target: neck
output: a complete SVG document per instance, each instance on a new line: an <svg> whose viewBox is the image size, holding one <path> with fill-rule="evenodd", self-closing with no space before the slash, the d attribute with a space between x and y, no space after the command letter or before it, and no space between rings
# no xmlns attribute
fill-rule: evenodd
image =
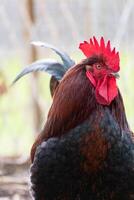
<svg viewBox="0 0 134 200"><path fill-rule="evenodd" d="M122 97L120 92L118 89L118 94L116 98L114 99L109 108L110 108L111 112L115 119L118 123L121 129L128 131L130 131L128 123L126 116L125 109Z"/></svg>
<svg viewBox="0 0 134 200"><path fill-rule="evenodd" d="M129 130L127 129L129 129L122 98L119 91L118 95L112 102L109 106L105 106L98 104L95 97L95 93L94 88L90 82L87 78L85 74L85 69L86 68L81 65L77 65L68 71L61 82L56 91L54 95L53 102L49 112L48 115L47 121L44 128L42 132L39 136L34 144L31 153L32 151L32 158L34 157L34 153L36 149L37 146L44 140L46 140L51 137L59 137L64 134L65 134L71 129L72 129L86 120L91 116L93 111L97 111L101 113L101 111L104 107L108 107L111 113L115 119L118 123L121 129Z"/></svg>
<svg viewBox="0 0 134 200"><path fill-rule="evenodd" d="M97 105L94 94L94 89L87 78L86 78L84 69L79 65L70 70L65 76L61 82L60 85L55 93L52 105L49 112L47 121L44 130L45 136L46 138L55 136L59 136L64 134L88 118L89 116L96 107Z"/></svg>
<svg viewBox="0 0 134 200"><path fill-rule="evenodd" d="M103 106L97 103L95 96L95 93L94 88L85 75L85 69L81 65L77 65L68 72L62 81L59 88L58 88L54 97L52 106L51 107L49 112L47 121L44 130L45 139L46 138L57 136L60 136L66 133L71 129L73 128L87 119L92 115L92 111L97 110L101 110ZM122 129L129 129L122 98L120 92L118 92L118 96L114 99L108 108L110 109L111 113Z"/></svg>

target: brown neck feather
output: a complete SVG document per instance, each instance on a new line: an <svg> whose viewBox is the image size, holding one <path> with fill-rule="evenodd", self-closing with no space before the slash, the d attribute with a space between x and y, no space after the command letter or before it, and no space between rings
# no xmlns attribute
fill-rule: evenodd
<svg viewBox="0 0 134 200"><path fill-rule="evenodd" d="M59 136L62 135L75 126L83 121L88 118L92 111L97 106L96 103L94 92L94 90L89 82L90 81L86 78L84 69L79 65L80 66L75 67L69 71L61 82L60 85L55 94L52 105L49 112L47 121L44 129L45 135L44 135L46 138L55 136Z"/></svg>
<svg viewBox="0 0 134 200"><path fill-rule="evenodd" d="M128 131L130 131L128 123L126 116L125 109L122 97L120 92L118 89L118 96L114 99L109 108L110 108L111 112L115 119L118 123L121 129Z"/></svg>
<svg viewBox="0 0 134 200"><path fill-rule="evenodd" d="M54 96L52 105L48 114L47 122L46 123L44 128L42 132L37 139L33 146L31 156L32 154L32 158L34 157L34 153L36 149L36 148L43 140L47 140L48 138L53 137L60 136L66 133L77 125L89 118L93 111L98 109L98 111L102 109L102 105L101 105L96 102L94 88L85 75L85 68L83 65L79 64L68 71L64 77L60 84L57 88ZM125 111L123 103L122 98L119 91L118 95L115 99L111 104L112 105L108 106L111 111L112 114L119 124L122 129L129 129L125 113Z"/></svg>

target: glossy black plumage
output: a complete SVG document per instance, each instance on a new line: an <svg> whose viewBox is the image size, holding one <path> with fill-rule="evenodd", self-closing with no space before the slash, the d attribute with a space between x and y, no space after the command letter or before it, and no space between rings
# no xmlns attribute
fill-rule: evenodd
<svg viewBox="0 0 134 200"><path fill-rule="evenodd" d="M134 144L129 133L122 131L111 115L110 111L106 108L101 111L103 114L103 118L98 115L98 112L94 112L90 118L82 124L73 129L63 136L59 138L52 138L43 143L38 147L31 170L32 193L36 200L81 200L130 200L134 199ZM83 150L86 146L92 146L92 148L100 148L96 146L98 141L91 138L89 137L93 134L99 133L98 140L103 139L102 147L100 153L100 157L96 154L96 160L99 160L95 170L91 163L91 169L88 163L93 161L86 157ZM85 168L87 162L90 170ZM97 120L99 127L94 122ZM107 154L103 157L101 155L103 154ZM96 151L95 149L91 151Z"/></svg>

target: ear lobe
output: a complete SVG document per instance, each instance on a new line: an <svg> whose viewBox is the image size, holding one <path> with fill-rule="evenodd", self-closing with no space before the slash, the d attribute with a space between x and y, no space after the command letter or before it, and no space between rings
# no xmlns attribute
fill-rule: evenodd
<svg viewBox="0 0 134 200"><path fill-rule="evenodd" d="M50 91L52 98L54 94L56 89L59 84L59 82L53 75L50 80Z"/></svg>

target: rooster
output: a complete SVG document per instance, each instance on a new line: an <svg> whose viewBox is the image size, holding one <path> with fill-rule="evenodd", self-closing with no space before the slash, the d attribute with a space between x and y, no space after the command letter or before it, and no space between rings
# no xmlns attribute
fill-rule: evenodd
<svg viewBox="0 0 134 200"><path fill-rule="evenodd" d="M65 54L58 54L62 57L63 64L53 61L53 65L44 61L36 62L22 71L17 77L14 82L15 82L24 75L30 72L40 70L49 72L52 76L50 88L52 92L53 100L45 125L32 147L31 154L32 165L31 166L31 190L34 199L39 200L134 200L134 143L132 137L132 133L129 127L121 94L117 85L117 79L120 66L119 53L111 49L110 41L105 43L103 37L99 41L94 37L88 41L81 42L79 47L86 57L80 63L76 64ZM39 45L48 47L48 45L39 44ZM56 49L52 47L53 51Z"/></svg>

